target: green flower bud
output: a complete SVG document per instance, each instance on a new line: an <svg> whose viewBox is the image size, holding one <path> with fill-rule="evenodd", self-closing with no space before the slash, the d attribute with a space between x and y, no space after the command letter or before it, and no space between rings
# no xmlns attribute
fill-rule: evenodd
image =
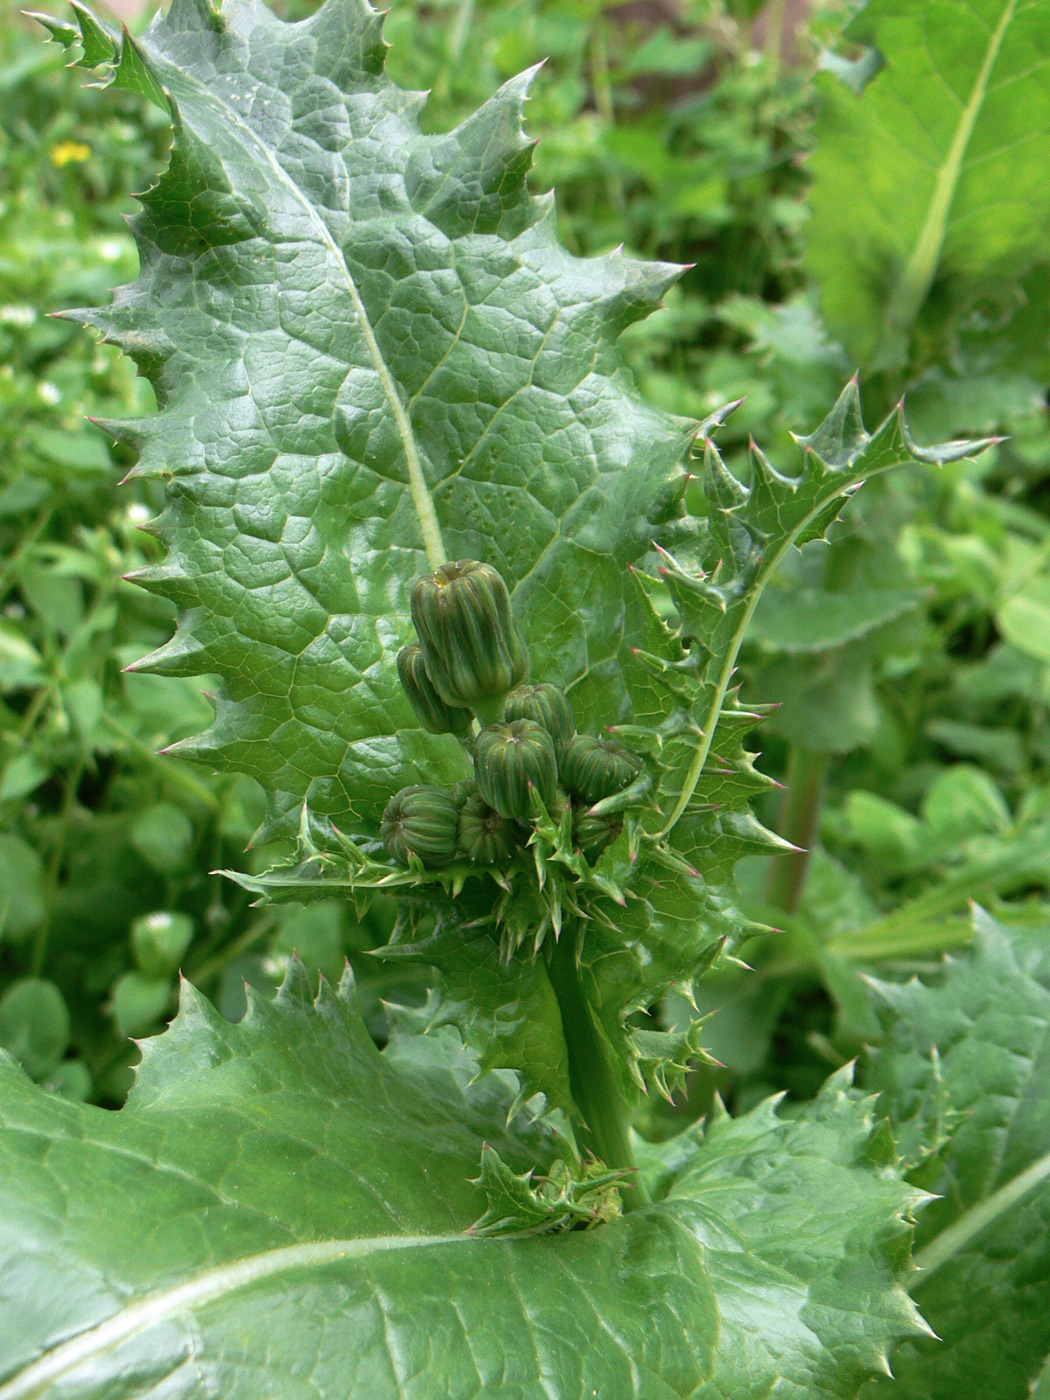
<svg viewBox="0 0 1050 1400"><path fill-rule="evenodd" d="M623 790L637 777L642 767L642 761L613 739L577 733L561 753L560 774L561 783L573 794L588 803L595 803Z"/></svg>
<svg viewBox="0 0 1050 1400"><path fill-rule="evenodd" d="M476 780L471 777L465 779L457 780L450 789L450 793L460 812L469 799L478 792Z"/></svg>
<svg viewBox="0 0 1050 1400"><path fill-rule="evenodd" d="M573 835L575 844L590 864L594 864L603 851L618 837L623 827L623 817L619 814L604 816L593 816L584 811L574 812Z"/></svg>
<svg viewBox="0 0 1050 1400"><path fill-rule="evenodd" d="M548 808L554 806L557 789L557 762L551 737L543 727L528 719L487 726L479 733L475 754L475 770L479 791L484 800L504 818L528 822L532 815L530 789L534 788Z"/></svg>
<svg viewBox="0 0 1050 1400"><path fill-rule="evenodd" d="M459 849L474 863L488 865L500 863L510 858L519 843L520 831L516 824L503 817L475 791L465 802L460 810L458 832Z"/></svg>
<svg viewBox="0 0 1050 1400"><path fill-rule="evenodd" d="M409 854L414 854L426 867L438 866L451 862L456 853L459 810L449 791L434 786L417 785L403 788L388 802L381 821L380 835L388 851L399 864L408 865Z"/></svg>
<svg viewBox="0 0 1050 1400"><path fill-rule="evenodd" d="M507 721L527 719L539 724L550 734L554 742L556 753L560 754L576 732L575 722L571 704L563 691L549 682L519 686L507 695L505 705L505 717Z"/></svg>
<svg viewBox="0 0 1050 1400"><path fill-rule="evenodd" d="M397 663L399 678L419 722L426 731L432 734L451 734L464 737L470 732L473 716L469 709L446 704L436 689L426 670L421 649L418 645L412 644L403 648L398 654Z"/></svg>
<svg viewBox="0 0 1050 1400"><path fill-rule="evenodd" d="M446 705L476 708L482 703L501 700L504 694L527 677L529 661L525 641L513 618L508 590L497 569L476 561L466 560L447 564L418 580L412 591L411 610L428 675Z"/></svg>

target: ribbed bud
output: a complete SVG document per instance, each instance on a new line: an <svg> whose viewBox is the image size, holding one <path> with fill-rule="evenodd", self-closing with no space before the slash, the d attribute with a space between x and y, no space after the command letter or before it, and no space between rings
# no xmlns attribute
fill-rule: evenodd
<svg viewBox="0 0 1050 1400"><path fill-rule="evenodd" d="M515 823L503 817L481 797L480 792L474 792L461 807L459 816L458 843L460 852L474 863L488 865L504 862L512 856L518 844L520 830Z"/></svg>
<svg viewBox="0 0 1050 1400"><path fill-rule="evenodd" d="M477 793L477 784L474 777L458 780L451 785L450 794L460 812L468 799Z"/></svg>
<svg viewBox="0 0 1050 1400"><path fill-rule="evenodd" d="M582 853L589 863L594 864L603 851L618 837L623 827L623 816L618 814L606 816L593 816L584 811L579 811L574 815L573 830L574 843Z"/></svg>
<svg viewBox="0 0 1050 1400"><path fill-rule="evenodd" d="M586 802L594 803L621 791L636 778L642 767L642 761L611 738L577 734L563 750L559 767L561 782L571 793Z"/></svg>
<svg viewBox="0 0 1050 1400"><path fill-rule="evenodd" d="M530 788L534 788L548 809L555 804L557 788L557 762L552 739L543 727L527 719L486 726L479 735L475 752L475 773L480 794L504 818L526 822L532 817Z"/></svg>
<svg viewBox="0 0 1050 1400"><path fill-rule="evenodd" d="M507 695L505 705L505 717L507 721L527 719L539 724L550 734L554 742L556 753L560 754L576 732L574 716L569 699L561 689L549 683L539 683L532 685L520 685Z"/></svg>
<svg viewBox="0 0 1050 1400"><path fill-rule="evenodd" d="M473 716L469 709L446 704L436 689L426 670L421 648L414 643L398 652L397 665L400 680L418 720L424 729L433 734L451 734L464 737L470 732Z"/></svg>
<svg viewBox="0 0 1050 1400"><path fill-rule="evenodd" d="M456 802L448 791L434 786L418 785L403 788L388 802L381 821L380 833L387 850L398 863L406 866L412 853L427 867L445 865L456 856L459 812Z"/></svg>
<svg viewBox="0 0 1050 1400"><path fill-rule="evenodd" d="M428 675L446 705L476 708L479 702L498 700L510 689L525 679L528 672L528 653L524 639L513 617L508 590L498 570L476 561L466 560L444 565L417 581L412 591L411 611Z"/></svg>

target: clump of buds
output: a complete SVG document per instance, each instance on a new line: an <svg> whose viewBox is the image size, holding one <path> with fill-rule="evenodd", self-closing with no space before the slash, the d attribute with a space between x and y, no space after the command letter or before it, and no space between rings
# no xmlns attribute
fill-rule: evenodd
<svg viewBox="0 0 1050 1400"><path fill-rule="evenodd" d="M496 569L471 559L447 564L420 579L413 589L410 609L419 641L402 649L397 658L399 678L420 723L428 732L469 739L476 718L481 727L472 745L475 778L456 783L450 791L425 785L404 788L387 803L380 834L392 858L404 866L414 857L430 869L463 860L479 866L502 866L530 841L538 799L557 824L570 802L574 845L592 865L623 830L623 815L594 815L589 807L628 788L639 775L643 762L614 740L577 733L573 709L564 691L549 682L526 684L530 657L512 613L508 588Z"/></svg>

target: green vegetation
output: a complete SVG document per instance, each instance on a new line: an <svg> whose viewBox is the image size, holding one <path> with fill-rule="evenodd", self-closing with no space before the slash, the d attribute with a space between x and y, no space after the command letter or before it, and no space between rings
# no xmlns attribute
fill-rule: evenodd
<svg viewBox="0 0 1050 1400"><path fill-rule="evenodd" d="M1040 3L871 0L862 8L684 0L679 5L397 0L385 23L361 0L283 4L279 22L257 0L177 0L131 34L89 14L4 18L0 52L0 1270L19 1284L0 1325L0 1397L477 1397L748 1400L774 1391L808 1400L1026 1400L1049 1385L1050 513L1048 506L1050 12Z"/></svg>

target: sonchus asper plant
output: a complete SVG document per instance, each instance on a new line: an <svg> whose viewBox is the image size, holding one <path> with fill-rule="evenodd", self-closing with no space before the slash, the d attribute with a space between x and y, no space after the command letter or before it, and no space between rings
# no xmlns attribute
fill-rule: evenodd
<svg viewBox="0 0 1050 1400"><path fill-rule="evenodd" d="M913 457L947 462L973 447L915 448L898 414L867 434L853 383L788 466L753 452L748 481L729 471L713 440L724 413L697 425L640 403L617 359L617 333L655 307L680 270L612 255L581 261L558 245L552 198L529 193L521 108L532 74L514 79L450 135L423 136L415 120L423 99L384 78L381 17L362 0L332 0L309 20L287 26L256 3L179 0L136 41L76 8L76 22L41 19L76 58L171 114L172 158L133 222L142 272L108 310L75 314L133 357L157 393L156 417L104 425L139 454L135 474L165 481L164 562L134 577L178 606L178 630L139 670L220 676L214 725L180 751L258 777L271 796L264 834L298 834L300 863L244 882L267 898L395 896L401 913L385 957L428 964L436 986L424 1011L391 1010L391 1041L380 1054L363 1028L349 978L312 1001L301 970L230 1026L188 985L169 1031L143 1044L136 1085L119 1115L55 1100L3 1061L2 1213L19 1224L0 1241L2 1273L20 1281L0 1352L0 1396L259 1395L581 1397L852 1396L898 1340L926 1330L903 1288L911 1207L919 1200L844 1070L792 1118L769 1103L734 1121L721 1113L668 1144L642 1143L630 1123L641 1094L675 1091L702 1045L697 1026L669 1033L652 1014L753 933L732 904L733 863L777 845L746 805L766 785L743 744L760 715L738 704L734 662L757 596L786 550L820 536L864 478ZM688 473L701 472L707 513L695 519L682 506Z"/></svg>

